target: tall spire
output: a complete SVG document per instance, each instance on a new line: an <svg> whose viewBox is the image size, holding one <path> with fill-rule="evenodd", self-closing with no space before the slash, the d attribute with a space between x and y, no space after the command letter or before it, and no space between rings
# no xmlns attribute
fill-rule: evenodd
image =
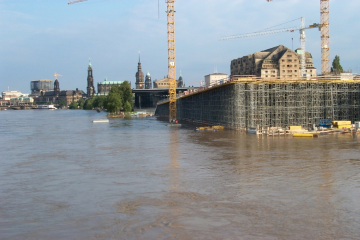
<svg viewBox="0 0 360 240"><path fill-rule="evenodd" d="M140 59L140 49L139 52L139 64L141 62Z"/></svg>

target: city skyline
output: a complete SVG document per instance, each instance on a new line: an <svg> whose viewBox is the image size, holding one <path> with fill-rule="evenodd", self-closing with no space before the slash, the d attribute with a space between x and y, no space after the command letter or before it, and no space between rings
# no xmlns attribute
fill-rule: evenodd
<svg viewBox="0 0 360 240"><path fill-rule="evenodd" d="M54 71L63 76L58 78L62 90L78 88L85 91L86 85L88 59L91 58L94 74L94 83L102 82L107 77L109 81L130 81L135 89L135 75L137 68L139 49L141 53L141 61L144 73L149 71L153 80L167 76L167 47L165 3L161 0L158 19L158 2L147 0L119 1L112 0L104 1L95 0L69 5L66 0L56 1L16 1L2 0L0 4L1 15L0 90L4 92L8 88L26 93L30 93L30 81L42 79L54 79ZM221 73L230 74L230 61L236 58L282 44L292 49L292 37L294 49L299 47L299 32L285 33L224 41L219 41L219 37L258 31L305 16L306 24L320 23L320 0L275 0L269 3L264 0L237 0L225 3L220 0L209 0L205 6L201 0L193 1L177 0L175 5L176 11L176 45L177 79L181 71L187 85L198 86L205 75L213 72L215 67ZM331 63L336 54L340 56L344 70L359 71L359 61L360 51L357 47L357 38L360 31L357 22L357 10L360 6L360 1L351 0L347 1L333 0L330 4ZM320 32L316 29L306 31L306 50L313 55L314 64L320 74ZM278 27L291 27L300 25L300 19Z"/></svg>

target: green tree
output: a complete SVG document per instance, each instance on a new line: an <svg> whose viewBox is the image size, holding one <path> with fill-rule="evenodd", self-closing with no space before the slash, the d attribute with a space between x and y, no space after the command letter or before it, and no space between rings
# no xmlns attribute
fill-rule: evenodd
<svg viewBox="0 0 360 240"><path fill-rule="evenodd" d="M111 92L111 90L107 97L107 111L112 113L120 111L120 110L122 106L122 98L121 94L120 94L116 92Z"/></svg>
<svg viewBox="0 0 360 240"><path fill-rule="evenodd" d="M331 73L332 72L333 72L337 74L342 73L343 73L343 69L340 63L340 57L337 55L336 55L332 63Z"/></svg>
<svg viewBox="0 0 360 240"><path fill-rule="evenodd" d="M108 112L119 112L123 105L122 98L123 100L123 96L122 91L121 91L119 86L113 86L110 91L107 97L106 98L106 107Z"/></svg>
<svg viewBox="0 0 360 240"><path fill-rule="evenodd" d="M88 110L92 110L93 108L94 97L86 99L85 103L84 104L83 109Z"/></svg>
<svg viewBox="0 0 360 240"><path fill-rule="evenodd" d="M129 112L132 110L132 106L131 105L127 100L124 106L124 110L125 112Z"/></svg>
<svg viewBox="0 0 360 240"><path fill-rule="evenodd" d="M81 110L82 109L83 109L85 101L81 98L80 100L79 98L78 105Z"/></svg>
<svg viewBox="0 0 360 240"><path fill-rule="evenodd" d="M93 107L96 108L104 108L105 106L106 97L104 96L99 96L95 97L95 98L93 102Z"/></svg>
<svg viewBox="0 0 360 240"><path fill-rule="evenodd" d="M122 101L124 107L127 101L128 102L132 108L132 91L130 83L128 81L124 81L120 86L120 90L122 93Z"/></svg>
<svg viewBox="0 0 360 240"><path fill-rule="evenodd" d="M78 105L77 102L74 101L70 103L69 108L70 109L78 109Z"/></svg>
<svg viewBox="0 0 360 240"><path fill-rule="evenodd" d="M59 107L62 108L66 106L66 100L65 99L61 99L59 103Z"/></svg>

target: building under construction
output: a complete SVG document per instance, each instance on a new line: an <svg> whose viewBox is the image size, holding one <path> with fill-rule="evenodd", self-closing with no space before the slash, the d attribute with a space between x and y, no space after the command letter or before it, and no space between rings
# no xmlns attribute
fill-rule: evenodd
<svg viewBox="0 0 360 240"><path fill-rule="evenodd" d="M245 130L251 127L265 128L272 127L303 126L305 129L314 124L318 125L320 119L344 120L360 121L360 80L341 80L340 78L328 79L317 78L316 80L284 80L280 79L266 80L248 76L233 76L230 80L225 83L214 86L181 96L177 97L177 118L181 121L186 121L200 123L205 123L209 125L222 125L229 129ZM155 115L169 116L169 102L158 103Z"/></svg>

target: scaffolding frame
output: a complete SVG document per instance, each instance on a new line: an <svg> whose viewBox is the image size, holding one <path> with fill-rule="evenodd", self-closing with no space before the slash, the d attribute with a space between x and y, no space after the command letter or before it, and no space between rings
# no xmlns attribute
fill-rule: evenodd
<svg viewBox="0 0 360 240"><path fill-rule="evenodd" d="M320 119L360 121L360 81L354 80L288 80L260 81L236 80L188 95L177 98L177 115L179 120L210 125L222 125L229 129L245 130L250 127L256 127L264 129L271 127L280 127L285 128L291 126L301 126L305 128L314 125L318 125ZM157 105L156 115L168 115L168 102Z"/></svg>

